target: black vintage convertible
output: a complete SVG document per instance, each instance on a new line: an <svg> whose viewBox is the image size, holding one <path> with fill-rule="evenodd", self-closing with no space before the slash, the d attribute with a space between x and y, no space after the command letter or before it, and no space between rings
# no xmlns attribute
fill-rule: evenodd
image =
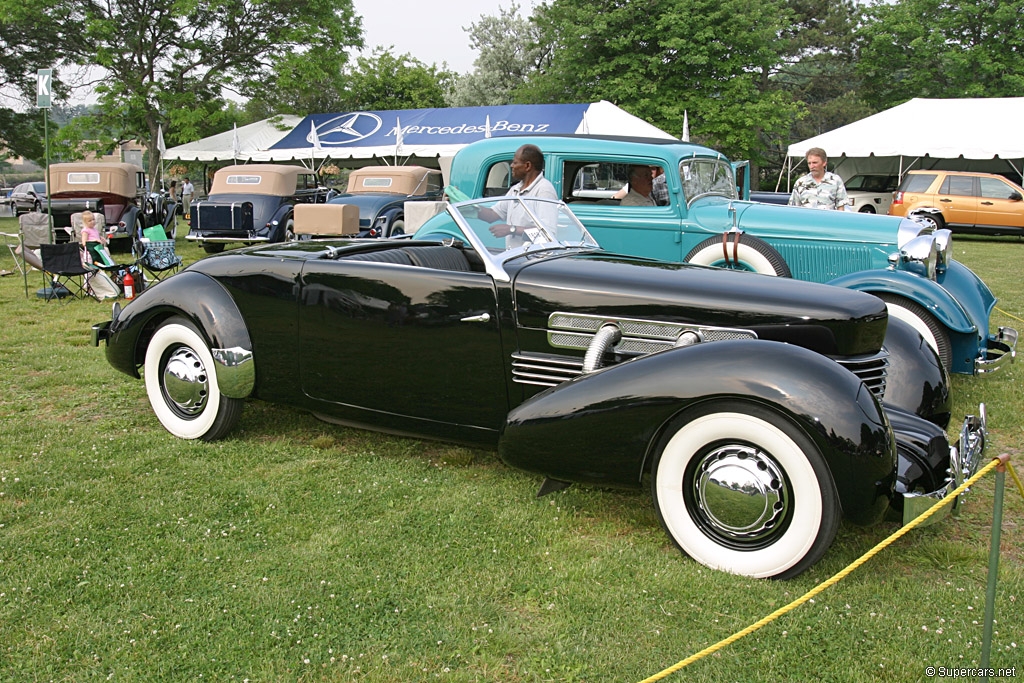
<svg viewBox="0 0 1024 683"><path fill-rule="evenodd" d="M149 289L92 331L95 345L105 340L107 360L120 371L144 379L151 404L164 428L180 438L214 440L229 433L247 396L299 406L330 422L495 448L508 464L545 476L541 494L578 482L610 486L650 486L657 511L673 542L708 566L755 577L791 577L813 564L829 547L841 517L864 525L891 513L909 515L943 495L976 470L985 442L984 410L966 420L958 444L950 448L943 428L949 419L948 378L934 353L910 327L888 320L883 301L860 292L779 278L604 253L564 204L545 200L501 197L457 204L427 222L413 239L307 241L249 247L205 259ZM353 348L373 350L359 357L339 352Z"/></svg>

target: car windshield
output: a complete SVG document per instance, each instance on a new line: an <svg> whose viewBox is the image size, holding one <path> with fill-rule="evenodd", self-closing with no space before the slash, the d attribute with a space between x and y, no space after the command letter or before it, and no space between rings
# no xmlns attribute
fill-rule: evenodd
<svg viewBox="0 0 1024 683"><path fill-rule="evenodd" d="M737 189L732 167L726 161L711 159L694 159L681 161L680 166L680 174L685 198L688 203L699 197L706 195L718 195L733 199L737 198Z"/></svg>
<svg viewBox="0 0 1024 683"><path fill-rule="evenodd" d="M469 201L449 206L448 212L465 238L494 264L498 265L511 258L537 251L564 248L598 248L598 244L564 203L555 200L525 197L502 197ZM417 238L430 236L417 233ZM420 232L429 231L427 225Z"/></svg>

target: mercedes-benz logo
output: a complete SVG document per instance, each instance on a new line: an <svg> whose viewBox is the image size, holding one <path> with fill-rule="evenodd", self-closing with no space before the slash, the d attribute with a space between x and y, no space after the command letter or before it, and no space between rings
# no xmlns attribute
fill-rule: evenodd
<svg viewBox="0 0 1024 683"><path fill-rule="evenodd" d="M367 112L350 112L332 118L316 126L316 133L321 145L346 145L362 140L372 135L380 129L382 121L377 115ZM312 132L307 137L307 142L312 143Z"/></svg>

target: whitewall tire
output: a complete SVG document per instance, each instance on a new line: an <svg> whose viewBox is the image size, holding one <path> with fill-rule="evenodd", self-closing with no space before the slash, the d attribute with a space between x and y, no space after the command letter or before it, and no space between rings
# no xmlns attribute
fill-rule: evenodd
<svg viewBox="0 0 1024 683"><path fill-rule="evenodd" d="M787 578L797 575L818 560L833 541L841 514L835 485L822 455L814 444L782 415L758 405L726 401L676 419L662 438L652 470L652 492L657 513L672 541L696 561L718 570L758 578Z"/></svg>
<svg viewBox="0 0 1024 683"><path fill-rule="evenodd" d="M880 293L874 293L885 302L889 315L912 326L932 348L936 353L947 370L951 370L952 362L951 343L949 334L945 327L939 323L937 319L920 304L900 296Z"/></svg>
<svg viewBox="0 0 1024 683"><path fill-rule="evenodd" d="M177 317L164 322L149 342L145 355L144 375L149 401L159 421L172 435L185 439L200 439L212 441L226 434L236 422L244 401L223 396L220 391L213 357L205 341L192 324L183 318Z"/></svg>
<svg viewBox="0 0 1024 683"><path fill-rule="evenodd" d="M771 246L762 240L745 234L740 235L736 244L730 234L726 232L726 243L723 249L723 236L710 237L692 249L684 258L685 262L700 265L720 267L757 272L763 274L781 277L792 277L791 271L782 256Z"/></svg>

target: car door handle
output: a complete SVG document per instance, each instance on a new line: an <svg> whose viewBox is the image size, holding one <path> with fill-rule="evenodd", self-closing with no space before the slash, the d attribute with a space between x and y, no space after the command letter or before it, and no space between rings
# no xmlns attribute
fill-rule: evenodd
<svg viewBox="0 0 1024 683"><path fill-rule="evenodd" d="M484 314L478 315L465 317L461 318L461 322L489 322L491 316L487 313L482 313Z"/></svg>
<svg viewBox="0 0 1024 683"><path fill-rule="evenodd" d="M984 201L980 203L983 205L993 205L994 203L995 202L988 201Z"/></svg>
<svg viewBox="0 0 1024 683"><path fill-rule="evenodd" d="M940 199L940 202L949 203L953 201L953 200L945 198L944 199Z"/></svg>

